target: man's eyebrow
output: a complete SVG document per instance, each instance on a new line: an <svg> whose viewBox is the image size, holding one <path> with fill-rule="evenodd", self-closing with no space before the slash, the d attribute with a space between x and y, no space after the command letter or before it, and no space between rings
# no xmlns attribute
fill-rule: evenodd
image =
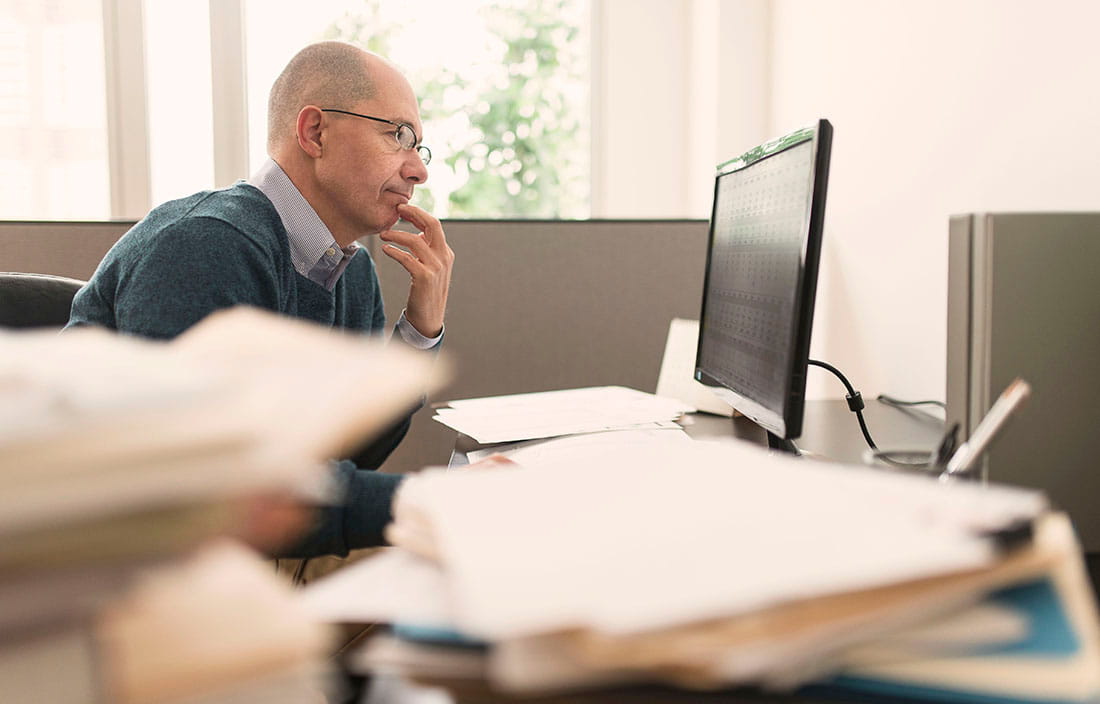
<svg viewBox="0 0 1100 704"><path fill-rule="evenodd" d="M404 115L398 116L386 116L391 121L397 123L405 124L411 127L416 133L416 122L408 117Z"/></svg>

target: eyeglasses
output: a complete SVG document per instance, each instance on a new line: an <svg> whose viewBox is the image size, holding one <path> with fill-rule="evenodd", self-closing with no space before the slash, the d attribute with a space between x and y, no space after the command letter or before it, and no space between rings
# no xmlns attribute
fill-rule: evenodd
<svg viewBox="0 0 1100 704"><path fill-rule="evenodd" d="M431 160L431 152L429 148L423 145L417 145L416 135L412 127L408 124L339 109L322 108L321 112L339 113L393 125L397 128L394 135L399 146L405 150L416 150L424 164L428 165Z"/></svg>

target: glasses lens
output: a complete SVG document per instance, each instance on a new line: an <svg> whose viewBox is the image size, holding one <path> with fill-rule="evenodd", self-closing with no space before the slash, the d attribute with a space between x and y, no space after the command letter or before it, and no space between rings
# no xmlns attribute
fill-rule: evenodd
<svg viewBox="0 0 1100 704"><path fill-rule="evenodd" d="M396 133L396 138L401 148L408 150L415 148L416 143L416 137L411 127L405 124L402 124L398 126Z"/></svg>
<svg viewBox="0 0 1100 704"><path fill-rule="evenodd" d="M431 152L429 148L425 146L421 145L417 150L420 157L424 164L427 165L431 162Z"/></svg>

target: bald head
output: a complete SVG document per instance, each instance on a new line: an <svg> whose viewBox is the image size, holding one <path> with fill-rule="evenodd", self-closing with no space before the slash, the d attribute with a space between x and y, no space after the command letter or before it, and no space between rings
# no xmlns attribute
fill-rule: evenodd
<svg viewBox="0 0 1100 704"><path fill-rule="evenodd" d="M305 105L346 109L374 96L376 89L373 75L375 68L386 63L380 57L343 42L327 41L308 46L295 55L274 83L270 93L268 107L268 151L274 154L283 143L295 141L295 126L298 114Z"/></svg>

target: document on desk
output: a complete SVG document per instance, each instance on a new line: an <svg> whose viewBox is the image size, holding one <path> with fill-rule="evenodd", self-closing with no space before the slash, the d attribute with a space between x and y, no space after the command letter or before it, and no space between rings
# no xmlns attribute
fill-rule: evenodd
<svg viewBox="0 0 1100 704"><path fill-rule="evenodd" d="M671 424L671 428L641 429L621 429L522 442L467 453L468 460L472 463L494 454L500 454L525 467L556 467L584 461L594 452L612 453L618 450L630 451L642 446L655 448L694 442L678 424Z"/></svg>
<svg viewBox="0 0 1100 704"><path fill-rule="evenodd" d="M454 616L447 602L447 587L444 575L438 566L408 552L393 548L385 548L372 555L307 586L300 592L302 605L315 618L324 623L378 623L400 621L438 629L454 628Z"/></svg>
<svg viewBox="0 0 1100 704"><path fill-rule="evenodd" d="M622 443L625 433L583 436L527 445L518 452L545 445L566 447L570 460L541 471L536 457L531 466L454 472L433 469L407 479L394 502L393 559L363 562L311 588L311 609L325 620L367 619L395 623L394 636L402 647L404 666L424 666L422 643L438 657L441 642L487 642L483 665L494 686L517 692L554 691L619 682L664 681L695 688L747 683L786 689L836 673L825 685L846 692L937 694L937 700L974 702L981 693L1001 701L1093 701L1100 690L1100 651L1095 608L1069 520L1050 512L1039 491L964 483L945 484L922 477L771 456L747 444L670 441ZM366 662L395 666L391 657L374 651Z"/></svg>
<svg viewBox="0 0 1100 704"><path fill-rule="evenodd" d="M660 448L645 446L608 455L596 452L547 472L503 468L484 472L430 472L408 479L394 503L395 522L427 525L449 575L459 628L472 635L491 638L517 637L583 625L607 633L627 634L697 620L750 612L774 604L987 566L997 555L997 546L986 534L1038 514L1047 504L1039 493L995 487L951 486L914 477L772 457L746 444L696 442Z"/></svg>
<svg viewBox="0 0 1100 704"><path fill-rule="evenodd" d="M641 426L651 427L655 423L669 423L696 409L682 402L619 386L606 386L451 401L450 408L438 409L434 419L485 444L526 440Z"/></svg>

